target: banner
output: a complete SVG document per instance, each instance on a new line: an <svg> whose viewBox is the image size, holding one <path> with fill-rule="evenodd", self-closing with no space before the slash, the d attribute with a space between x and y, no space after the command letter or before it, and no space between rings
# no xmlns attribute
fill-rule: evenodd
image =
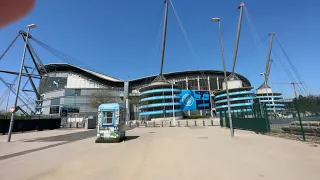
<svg viewBox="0 0 320 180"><path fill-rule="evenodd" d="M207 109L211 109L211 102L210 93L209 91L205 91L187 90L181 90L181 95L180 93L181 99L181 109L184 110L196 110Z"/></svg>

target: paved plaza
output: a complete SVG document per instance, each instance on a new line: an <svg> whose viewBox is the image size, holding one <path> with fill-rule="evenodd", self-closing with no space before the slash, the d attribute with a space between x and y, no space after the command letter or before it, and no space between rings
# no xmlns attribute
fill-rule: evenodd
<svg viewBox="0 0 320 180"><path fill-rule="evenodd" d="M168 127L164 128L136 128L127 132L128 140L117 144L95 144L95 130L65 129L37 132L30 132L13 134L11 143L6 143L7 136L0 136L0 180L84 180L88 179L99 180L178 180L223 180L227 179L248 180L266 179L271 180L299 180L303 179L320 180L320 147L315 147L302 142L261 135L249 132L235 130L235 138L230 138L228 129L217 127Z"/></svg>

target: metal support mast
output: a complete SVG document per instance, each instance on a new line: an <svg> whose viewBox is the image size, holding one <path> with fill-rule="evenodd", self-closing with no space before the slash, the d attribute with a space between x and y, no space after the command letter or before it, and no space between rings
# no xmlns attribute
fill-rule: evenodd
<svg viewBox="0 0 320 180"><path fill-rule="evenodd" d="M168 3L169 5L168 1L170 0L165 0L165 7L164 22L163 30L162 41L162 49L161 58L160 71L160 75L162 75L163 71L164 56L165 52L166 35L167 27L168 11Z"/></svg>
<svg viewBox="0 0 320 180"><path fill-rule="evenodd" d="M244 5L243 1L239 6L238 9L240 9L240 14L238 24L237 32L236 41L234 53L233 60L232 74L230 75L233 75L235 71L236 57L237 59L238 48L240 36L241 28L242 21L242 17Z"/></svg>
<svg viewBox="0 0 320 180"><path fill-rule="evenodd" d="M267 86L270 72L271 68L271 62L270 64L271 59L271 55L273 42L273 37L275 34L276 33L272 32L268 35L272 36L270 38L270 40L268 52L266 63L266 66L264 78L264 82L265 88L269 87Z"/></svg>

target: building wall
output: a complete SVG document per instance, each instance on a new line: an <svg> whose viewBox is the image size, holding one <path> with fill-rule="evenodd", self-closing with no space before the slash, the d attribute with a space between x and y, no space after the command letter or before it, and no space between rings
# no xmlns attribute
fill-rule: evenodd
<svg viewBox="0 0 320 180"><path fill-rule="evenodd" d="M130 94L142 87L148 85L155 78L145 78L138 82L136 81L131 81L129 83L124 83L124 87L113 87L109 85L110 83L101 84L104 82L99 79L99 82L74 72L68 71L64 72L51 72L48 74L48 78L43 78L40 82L39 86L40 92L43 96L42 107L42 114L50 114L50 108L60 106L67 106L73 108L79 109L79 113L88 114L96 113L96 109L90 106L90 95L99 90L106 90L110 91L116 102L123 103L126 98ZM213 100L214 91L218 89L222 89L223 76L211 73L206 75L196 75L184 74L168 76L166 77L169 82L179 85L181 89L198 90L209 90ZM130 114L128 115L127 119L135 117L138 117L138 110L137 105L132 103L127 106ZM197 110L195 111L187 111L183 113L186 115L197 115L195 114L203 115L213 113L209 110ZM70 94L71 90L75 92L74 94ZM58 82L58 87L54 82L54 81ZM214 106L213 101L211 101L213 108ZM77 95L76 91L81 93Z"/></svg>
<svg viewBox="0 0 320 180"><path fill-rule="evenodd" d="M122 103L121 94L121 88L116 88L104 85L93 80L78 74L69 72L59 72L55 73L48 73L48 78L42 79L40 83L39 88L42 92L42 114L54 114L58 113L57 111L51 112L54 108L62 106L67 106L76 110L72 113L89 114L93 114L97 112L96 108L92 108L90 102L90 96L94 93L101 91L108 91L110 96L113 97L115 102ZM58 86L52 82L58 82ZM63 81L60 85L59 83Z"/></svg>

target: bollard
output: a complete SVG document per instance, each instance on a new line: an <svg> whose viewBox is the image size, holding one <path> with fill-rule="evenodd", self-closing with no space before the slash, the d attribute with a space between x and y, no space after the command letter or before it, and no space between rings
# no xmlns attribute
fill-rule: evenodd
<svg viewBox="0 0 320 180"><path fill-rule="evenodd" d="M154 128L156 125L154 120L153 125Z"/></svg>
<svg viewBox="0 0 320 180"><path fill-rule="evenodd" d="M78 122L76 122L76 128L78 128Z"/></svg>
<svg viewBox="0 0 320 180"><path fill-rule="evenodd" d="M180 121L178 121L178 127L180 127Z"/></svg>
<svg viewBox="0 0 320 180"><path fill-rule="evenodd" d="M188 127L188 119L186 122L186 126Z"/></svg>
<svg viewBox="0 0 320 180"><path fill-rule="evenodd" d="M145 127L147 127L147 122L145 122Z"/></svg>
<svg viewBox="0 0 320 180"><path fill-rule="evenodd" d="M170 120L169 126L172 127L171 122Z"/></svg>
<svg viewBox="0 0 320 180"><path fill-rule="evenodd" d="M163 128L163 122L162 120L161 125Z"/></svg>
<svg viewBox="0 0 320 180"><path fill-rule="evenodd" d="M139 127L139 122L135 123L137 124L137 127Z"/></svg>
<svg viewBox="0 0 320 180"><path fill-rule="evenodd" d="M203 126L205 126L205 121L203 119Z"/></svg>
<svg viewBox="0 0 320 180"><path fill-rule="evenodd" d="M71 128L71 122L69 122L69 128Z"/></svg>
<svg viewBox="0 0 320 180"><path fill-rule="evenodd" d="M197 122L195 121L194 120L195 126L197 126Z"/></svg>
<svg viewBox="0 0 320 180"><path fill-rule="evenodd" d="M131 127L131 122L129 122L129 127Z"/></svg>
<svg viewBox="0 0 320 180"><path fill-rule="evenodd" d="M211 120L211 126L213 126L213 120Z"/></svg>

